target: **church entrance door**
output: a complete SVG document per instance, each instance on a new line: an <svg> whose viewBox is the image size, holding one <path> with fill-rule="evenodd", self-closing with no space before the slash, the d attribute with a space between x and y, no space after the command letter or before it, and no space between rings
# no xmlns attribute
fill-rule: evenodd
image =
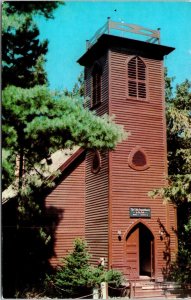
<svg viewBox="0 0 191 300"><path fill-rule="evenodd" d="M127 235L126 242L126 257L127 267L129 271L129 277L133 279L138 278L142 276L147 276L152 277L154 274L154 237L150 230L143 224L139 223L133 227Z"/></svg>

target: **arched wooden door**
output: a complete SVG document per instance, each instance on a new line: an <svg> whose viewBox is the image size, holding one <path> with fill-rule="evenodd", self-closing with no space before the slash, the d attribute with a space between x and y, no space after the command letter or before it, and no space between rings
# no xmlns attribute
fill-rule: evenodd
<svg viewBox="0 0 191 300"><path fill-rule="evenodd" d="M129 277L129 278L134 279L138 278L141 276L146 276L153 277L154 273L154 237L152 233L144 224L140 223L139 223L133 227L127 235L126 242L126 257L127 273Z"/></svg>
<svg viewBox="0 0 191 300"><path fill-rule="evenodd" d="M137 226L135 226L129 233L127 236L126 243L126 254L127 270L128 270L127 272L129 276L129 278L137 278L139 275L139 227Z"/></svg>

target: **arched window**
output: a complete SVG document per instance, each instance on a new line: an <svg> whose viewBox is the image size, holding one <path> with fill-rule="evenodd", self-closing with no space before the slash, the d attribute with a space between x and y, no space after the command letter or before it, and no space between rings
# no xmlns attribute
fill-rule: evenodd
<svg viewBox="0 0 191 300"><path fill-rule="evenodd" d="M91 106L93 107L101 102L101 81L102 71L101 67L99 63L95 63L93 68L92 75L92 99Z"/></svg>
<svg viewBox="0 0 191 300"><path fill-rule="evenodd" d="M128 97L140 100L145 100L147 96L146 89L146 66L144 62L140 58L136 56L129 60L127 67L128 83Z"/></svg>

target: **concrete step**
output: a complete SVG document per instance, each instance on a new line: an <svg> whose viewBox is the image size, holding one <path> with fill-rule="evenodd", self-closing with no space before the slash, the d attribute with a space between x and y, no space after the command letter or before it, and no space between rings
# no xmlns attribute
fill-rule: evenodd
<svg viewBox="0 0 191 300"><path fill-rule="evenodd" d="M154 299L152 298L163 299L175 299L178 297L185 297L191 296L191 287L189 287L186 290L182 289L180 285L176 283L172 282L157 282L151 279L150 280L146 278L140 278L142 279L137 279L130 281L132 282L127 282L123 285L126 286L129 290L130 296L133 298L138 298L136 299L142 298L142 299L147 298Z"/></svg>
<svg viewBox="0 0 191 300"><path fill-rule="evenodd" d="M134 297L164 297L164 291L161 289L157 289L153 287L152 288L138 287L140 288L136 287L135 287L133 291L134 293Z"/></svg>
<svg viewBox="0 0 191 300"><path fill-rule="evenodd" d="M176 283L173 287L173 283L172 285L168 285L164 284L165 285L160 284L160 285L152 283L154 284L149 284L141 286L132 286L131 291L131 295L135 298L154 298L161 299L159 298L172 299L177 299L178 297L182 298L187 297L190 299L189 297L191 296L191 289L184 290L184 289L179 288L178 289Z"/></svg>

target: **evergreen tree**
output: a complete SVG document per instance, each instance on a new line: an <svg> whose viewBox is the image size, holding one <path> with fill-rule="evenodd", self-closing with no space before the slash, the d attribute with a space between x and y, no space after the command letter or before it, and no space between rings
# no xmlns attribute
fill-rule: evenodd
<svg viewBox="0 0 191 300"><path fill-rule="evenodd" d="M57 2L10 1L3 3L3 82L2 105L3 186L5 189L11 182L16 190L16 200L7 202L3 209L4 232L3 237L4 241L3 274L4 297L11 298L22 294L22 290L34 284L35 288L49 267L49 259L52 254L55 228L59 211L54 214L56 219L43 221L44 206L43 199L44 194L52 183L45 178L44 173L47 169L45 163L53 152L59 149L68 148L77 145L86 148L113 149L117 143L127 136L123 128L114 124L113 119L107 116L100 118L93 113L84 109L81 99L75 99L66 96L62 93L53 93L43 84L47 84L46 73L43 66L47 49L47 42L40 42L38 29L33 20L34 15L41 14L48 18L52 17L53 10L58 6ZM19 179L15 180L14 173L16 160L19 161Z"/></svg>
<svg viewBox="0 0 191 300"><path fill-rule="evenodd" d="M44 69L45 55L47 51L47 41L40 42L39 37L39 32L38 28L34 22L33 17L38 14L42 15L46 18L53 18L53 12L59 5L63 3L62 1L49 2L33 1L7 1L2 3L2 75L2 84L4 89L8 85L13 85L25 88L32 87L36 85L41 85L47 83L47 76ZM14 178L14 170L15 166L16 152L11 145L6 145L5 141L3 141L3 153L3 181L2 185L3 189L7 187ZM3 119L3 127L6 128L8 127L6 112ZM3 140L7 136L3 134ZM14 130L11 131L13 134ZM21 106L22 99L20 103Z"/></svg>
<svg viewBox="0 0 191 300"><path fill-rule="evenodd" d="M166 188L155 191L161 194L164 199L171 201L179 206L179 204L187 203L191 202L191 83L187 80L180 84L176 86L175 95L173 95L172 90L171 78L166 77L166 106L167 128L168 161L169 184Z"/></svg>
<svg viewBox="0 0 191 300"><path fill-rule="evenodd" d="M178 221L178 234L179 248L176 262L172 267L172 279L176 280L184 284L191 283L191 84L187 79L181 84L176 86L176 90L175 97L170 98L167 105L168 150L169 170L169 186L164 191L164 196L167 197L177 205Z"/></svg>
<svg viewBox="0 0 191 300"><path fill-rule="evenodd" d="M25 88L33 87L38 84L42 85L47 83L47 75L44 69L45 57L47 50L47 40L40 42L39 37L39 30L34 21L34 16L41 15L48 19L53 18L53 11L65 2L61 1L5 1L2 5L2 79L2 84L3 88L9 85L13 85Z"/></svg>
<svg viewBox="0 0 191 300"><path fill-rule="evenodd" d="M53 12L54 14L54 12L59 6L64 4L65 3L61 0L62 1L6 1L6 4L8 4L6 7L6 13L11 15L14 14L25 14L29 16L30 15L41 15L48 19L53 18L54 18Z"/></svg>
<svg viewBox="0 0 191 300"><path fill-rule="evenodd" d="M20 157L20 178L22 178L23 161L25 157L25 172L29 172L38 163L44 158L48 158L52 153L59 149L70 148L76 145L86 148L109 149L113 149L117 143L127 136L122 127L113 123L111 117L106 116L102 118L89 111L84 109L81 100L76 100L65 97L62 93L54 95L45 87L37 86L30 89L24 89L12 86L9 86L3 90L2 112L4 121L2 126L3 140L3 148L8 150L16 157Z"/></svg>
<svg viewBox="0 0 191 300"><path fill-rule="evenodd" d="M20 87L27 88L35 86L37 84L43 84L47 83L47 77L46 73L42 67L45 61L45 55L47 52L47 41L41 42L39 40L39 31L36 25L32 22L31 18L27 18L22 26L15 30L10 27L7 31L3 33L2 38L2 84L3 88L9 85L19 86ZM40 67L42 68L40 73Z"/></svg>
<svg viewBox="0 0 191 300"><path fill-rule="evenodd" d="M64 93L66 96L75 97L84 97L84 75L82 71L78 77L77 82L75 83L73 88L71 92L66 89L65 88Z"/></svg>
<svg viewBox="0 0 191 300"><path fill-rule="evenodd" d="M89 255L86 248L87 246L83 240L76 239L74 243L74 247L73 251L66 256L62 261L62 265L58 267L56 273L52 276L47 278L49 283L50 281L56 287L62 296L69 297L77 297L81 292L83 295L83 291L87 286L89 272Z"/></svg>
<svg viewBox="0 0 191 300"><path fill-rule="evenodd" d="M59 148L70 147L75 144L86 147L105 148L111 149L123 135L121 129L111 124L111 119L107 118L103 119L98 118L84 110L80 102L69 99L64 100L62 95L53 95L42 85L47 83L46 73L43 67L47 50L47 41L40 43L39 36L39 31L37 27L33 22L33 16L37 14L41 14L48 18L52 18L54 9L58 7L61 1L55 2L41 2L25 1L21 3L17 1L8 1L3 4L3 49L2 53L3 61L3 83L4 87L3 96L3 143L4 153L8 153L13 158L19 157L20 165L19 169L20 187L23 186L21 182L23 169L23 161L25 157L25 172L29 171L32 167L42 159L48 157L51 153ZM13 179L13 164L6 164L3 174L3 187ZM83 92L82 75L73 90L70 96L82 96Z"/></svg>
<svg viewBox="0 0 191 300"><path fill-rule="evenodd" d="M177 262L173 265L173 273L172 278L182 282L191 282L191 272L190 274L191 266L191 232L190 230L191 226L190 221L191 223L191 83L187 80L176 86L175 93L173 93L172 82L173 78L169 78L166 73L166 105L167 127L168 162L168 179L169 183L167 187L152 192L152 196L160 194L166 201L170 201L177 205L178 221L178 230L179 250L177 258Z"/></svg>
<svg viewBox="0 0 191 300"><path fill-rule="evenodd" d="M109 282L115 288L121 284L123 279L122 273L113 269L108 271L104 270L104 267L95 267L91 266L89 261L90 257L87 248L87 244L81 239L76 239L74 242L74 247L72 251L62 260L62 265L57 267L56 271L53 275L47 276L47 280L46 280L49 291L52 286L52 296L56 296L69 297L71 298L89 294L92 295L92 288L95 287L101 288L100 287L101 282Z"/></svg>

